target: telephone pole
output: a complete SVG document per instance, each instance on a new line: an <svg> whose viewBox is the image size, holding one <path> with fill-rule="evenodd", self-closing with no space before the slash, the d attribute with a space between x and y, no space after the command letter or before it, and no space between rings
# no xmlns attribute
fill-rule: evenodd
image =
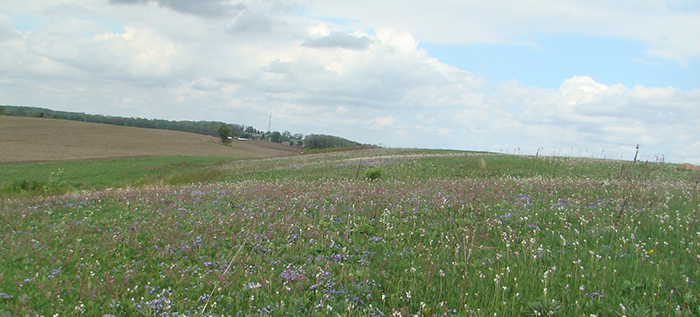
<svg viewBox="0 0 700 317"><path fill-rule="evenodd" d="M271 122L272 112L270 112L268 127L268 132L270 132Z"/></svg>

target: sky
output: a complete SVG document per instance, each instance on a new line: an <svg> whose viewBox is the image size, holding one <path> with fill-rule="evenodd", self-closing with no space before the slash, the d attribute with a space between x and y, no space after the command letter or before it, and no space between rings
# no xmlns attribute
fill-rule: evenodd
<svg viewBox="0 0 700 317"><path fill-rule="evenodd" d="M460 149L516 154L575 156L632 160L638 143L640 160L700 164L700 0L488 0L371 0L258 0L0 0L0 104L37 107L94 114L174 120L209 120L248 125L266 131L271 118L271 130L308 134L332 134L360 142L390 147Z"/></svg>

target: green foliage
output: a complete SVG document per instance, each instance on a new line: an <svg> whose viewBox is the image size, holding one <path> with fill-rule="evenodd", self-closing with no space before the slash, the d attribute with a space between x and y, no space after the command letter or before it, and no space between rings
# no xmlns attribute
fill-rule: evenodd
<svg viewBox="0 0 700 317"><path fill-rule="evenodd" d="M542 316L557 316L561 315L562 307L561 302L553 299L547 299L543 297L533 301L527 303L527 308L524 312L524 315L529 317Z"/></svg>
<svg viewBox="0 0 700 317"><path fill-rule="evenodd" d="M60 169L50 172L48 183L32 178L21 178L13 179L10 183L5 185L3 192L13 193L36 194L58 194L64 192L69 189L67 183L62 178L63 170L59 168Z"/></svg>
<svg viewBox="0 0 700 317"><path fill-rule="evenodd" d="M647 317L651 316L651 309L643 306L641 306L637 303L625 301L625 303L620 305L622 311L617 313L618 316L635 317ZM656 315L658 314L653 314Z"/></svg>
<svg viewBox="0 0 700 317"><path fill-rule="evenodd" d="M229 139L228 138L232 136L233 129L229 125L225 124L223 124L219 127L218 132L219 136L221 140L221 143L228 143Z"/></svg>
<svg viewBox="0 0 700 317"><path fill-rule="evenodd" d="M565 316L698 316L700 307L697 286L700 276L697 264L700 196L689 173L651 163L631 173L621 167L622 162L586 159L517 157L474 152L375 149L262 160L241 160L219 164L171 159L157 163L115 161L99 166L80 162L80 168L122 173L130 169L159 172L153 179L142 178L147 186L1 201L0 224L0 311L22 316L47 314L76 315L94 312L118 316L151 315L224 315L319 316L412 316ZM53 183L77 181L74 169L67 165L33 166L46 178L51 171L65 170ZM358 180L358 165L381 169L385 174L381 182ZM627 200L627 212L615 223L622 202ZM30 168L23 166L22 178L33 179ZM208 183L183 186L159 186L196 183L197 178ZM629 186L629 178L640 186Z"/></svg>
<svg viewBox="0 0 700 317"><path fill-rule="evenodd" d="M321 154L325 154L339 152L343 152L355 150L357 149L354 147L335 147L316 149L309 149L307 146L306 148L303 152L303 154L310 155Z"/></svg>
<svg viewBox="0 0 700 317"><path fill-rule="evenodd" d="M227 142L223 135L234 137L253 138L260 134L260 140L268 139L276 143L289 142L290 145L302 145L303 134L286 131L282 133L276 131L265 134L251 126L244 127L240 124L229 124L213 121L171 121L159 119L131 118L58 111L43 108L31 107L4 106L0 108L0 115L49 118L88 122L110 124L115 125L189 132L220 137L223 143ZM309 149L320 149L334 147L358 147L359 143L338 137L323 135L310 135L304 140L311 141ZM224 125L231 129L221 130Z"/></svg>
<svg viewBox="0 0 700 317"><path fill-rule="evenodd" d="M5 191L18 192L36 192L43 191L46 186L46 183L35 179L14 179Z"/></svg>
<svg viewBox="0 0 700 317"><path fill-rule="evenodd" d="M3 106L3 110L0 111L0 115L7 115L29 117L46 117L58 119L108 124L124 126L171 130L195 133L214 136L220 136L218 129L225 123L212 121L172 121L159 119L131 118L70 112L58 111L43 108L29 107ZM237 124L229 125L232 129L231 136L237 136L243 134L243 125ZM248 127L254 130L254 128Z"/></svg>
<svg viewBox="0 0 700 317"><path fill-rule="evenodd" d="M378 167L372 167L367 169L366 169L364 173L365 178L371 181L377 180L377 179L381 178L382 174L382 170Z"/></svg>
<svg viewBox="0 0 700 317"><path fill-rule="evenodd" d="M171 156L109 160L53 162L43 163L25 163L0 165L0 191L10 194L41 194L45 192L64 192L73 189L102 189L108 187L122 187L135 184L139 185L160 184L181 184L214 181L222 175L214 167L226 162L235 160L234 158L216 157Z"/></svg>
<svg viewBox="0 0 700 317"><path fill-rule="evenodd" d="M633 282L629 280L624 280L621 285L621 288L623 292L628 293L634 293L636 289L637 290L642 289L646 286L644 282L640 280L636 280Z"/></svg>
<svg viewBox="0 0 700 317"><path fill-rule="evenodd" d="M270 141L276 143L281 143L283 139L282 140L282 135L280 132L276 131L275 131L271 134L270 139Z"/></svg>
<svg viewBox="0 0 700 317"><path fill-rule="evenodd" d="M692 288L688 288L683 297L683 307L687 314L685 315L696 316L700 316L700 293L694 293ZM697 289L696 287L696 292L700 292Z"/></svg>
<svg viewBox="0 0 700 317"><path fill-rule="evenodd" d="M305 146L309 149L321 149L339 147L356 147L362 145L356 142L345 139L340 137L327 135L312 134L307 136L304 141Z"/></svg>
<svg viewBox="0 0 700 317"><path fill-rule="evenodd" d="M67 185L66 181L62 180L63 173L64 173L63 169L59 168L58 170L54 171L52 171L49 177L49 182L47 187L46 188L46 192L56 193L63 190Z"/></svg>

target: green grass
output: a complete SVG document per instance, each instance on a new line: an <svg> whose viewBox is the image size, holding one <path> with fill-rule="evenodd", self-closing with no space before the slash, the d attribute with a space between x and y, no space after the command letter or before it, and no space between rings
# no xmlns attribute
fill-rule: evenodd
<svg viewBox="0 0 700 317"><path fill-rule="evenodd" d="M354 151L307 156L293 160L283 159L272 159L257 161L241 161L236 165L227 169L223 176L225 180L237 181L249 179L262 180L283 180L354 179L362 178L365 170L378 165L382 170L382 177L386 179L401 180L427 180L437 178L452 178L535 177L552 177L589 178L612 180L620 176L621 161L594 159L581 159L565 157L498 155L486 153L443 150L378 150ZM649 163L641 162L634 166L635 174L641 177L648 177L662 173L668 177L687 180L698 179L697 174L681 171L671 164Z"/></svg>
<svg viewBox="0 0 700 317"><path fill-rule="evenodd" d="M0 190L8 194L18 194L18 183L36 183L46 185L50 185L52 172L58 179L54 180L64 185L63 191L73 189L103 189L109 187L120 187L128 185L141 185L153 183L182 184L198 182L215 181L219 175L209 170L201 170L205 167L232 161L236 159L223 157L171 156L150 157L106 160L49 162L43 163L21 163L0 165Z"/></svg>
<svg viewBox="0 0 700 317"><path fill-rule="evenodd" d="M277 159L236 161L174 172L147 186L75 193L42 199L3 201L0 221L0 315L148 315L285 316L664 316L700 316L700 191L696 184L698 174L680 170L669 164L544 157L522 157L468 152L383 149ZM170 186L191 179L197 175L210 173L223 182ZM378 179L366 180L365 171L381 170Z"/></svg>

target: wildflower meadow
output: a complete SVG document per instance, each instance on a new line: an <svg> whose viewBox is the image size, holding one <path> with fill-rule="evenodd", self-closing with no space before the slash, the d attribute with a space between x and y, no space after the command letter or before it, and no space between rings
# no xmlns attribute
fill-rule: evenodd
<svg viewBox="0 0 700 317"><path fill-rule="evenodd" d="M679 170L671 163L540 156L518 156L468 152L377 149L260 160L239 160L201 168L201 172L222 176L215 181L185 185L153 184L4 199L0 213L0 316L665 316L700 316L700 173Z"/></svg>

